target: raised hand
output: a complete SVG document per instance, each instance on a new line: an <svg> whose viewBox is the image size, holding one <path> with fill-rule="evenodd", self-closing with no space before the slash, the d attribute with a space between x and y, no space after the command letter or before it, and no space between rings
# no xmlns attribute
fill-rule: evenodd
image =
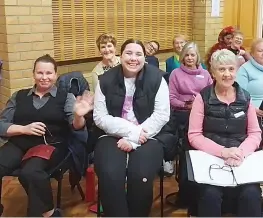
<svg viewBox="0 0 263 218"><path fill-rule="evenodd" d="M78 96L74 105L74 114L80 117L84 116L85 115L91 111L93 110L94 106L94 96L91 92L87 91L85 91L82 96Z"/></svg>
<svg viewBox="0 0 263 218"><path fill-rule="evenodd" d="M27 125L23 127L23 134L28 135L32 135L41 136L45 134L46 130L46 125L44 123L40 122L34 122L32 123Z"/></svg>

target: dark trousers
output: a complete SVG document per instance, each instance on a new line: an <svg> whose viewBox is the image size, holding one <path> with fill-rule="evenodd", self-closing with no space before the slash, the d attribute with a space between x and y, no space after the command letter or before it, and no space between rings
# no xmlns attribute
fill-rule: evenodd
<svg viewBox="0 0 263 218"><path fill-rule="evenodd" d="M214 186L210 185L200 184L199 187L198 215L200 217L220 217L222 212L234 212L237 217L261 217L261 190L259 184L247 184L238 186L233 188L225 187Z"/></svg>
<svg viewBox="0 0 263 218"><path fill-rule="evenodd" d="M1 147L0 148L0 179L5 176L9 174L16 169L21 168L19 180L26 192L28 196L28 216L42 216L42 214L54 208L53 201L52 190L48 173L45 171L50 168L54 167L63 159L65 155L65 151L59 151L57 148L53 153L50 160L47 160L36 157L31 158L21 163L22 157L24 156L25 152L15 145L8 142Z"/></svg>
<svg viewBox="0 0 263 218"><path fill-rule="evenodd" d="M129 160L127 166L127 153L120 150L117 146L117 138L107 136L99 139L95 147L95 151L94 162L95 170L99 179L99 184L101 200L105 216L112 217L146 217L150 214L153 198L153 182L161 167L163 158L163 149L161 144L157 141L151 139L135 150L129 153ZM127 195L125 189L126 175L127 177Z"/></svg>

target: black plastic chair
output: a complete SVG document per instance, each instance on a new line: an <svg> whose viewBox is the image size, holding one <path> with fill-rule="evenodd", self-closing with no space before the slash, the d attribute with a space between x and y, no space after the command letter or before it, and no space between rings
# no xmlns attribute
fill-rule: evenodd
<svg viewBox="0 0 263 218"><path fill-rule="evenodd" d="M61 208L61 204L62 184L63 177L66 171L67 172L70 168L71 170L75 170L75 169L71 152L69 151L65 158L54 168L49 170L48 173L50 178L52 178L56 179L58 183L57 194L56 206L57 208ZM85 199L85 195L81 187L79 181L76 185L81 197L83 201ZM18 177L20 172L20 169L17 169L10 174L6 176L9 176ZM2 184L2 178L0 181L0 202L1 204ZM75 187L71 187L72 191L74 188Z"/></svg>
<svg viewBox="0 0 263 218"><path fill-rule="evenodd" d="M160 171L159 170L160 186L160 191L159 195L154 199L157 200L160 196L161 198L161 217L163 217L164 210L163 195L163 187L164 173L164 169L162 164ZM98 189L97 193L98 191L97 198L97 217L101 217L102 214L100 209L101 207L100 193L99 186L99 181L98 184Z"/></svg>

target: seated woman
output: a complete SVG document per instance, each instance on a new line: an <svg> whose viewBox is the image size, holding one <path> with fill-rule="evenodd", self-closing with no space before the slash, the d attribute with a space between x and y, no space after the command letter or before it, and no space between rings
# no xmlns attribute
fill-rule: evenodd
<svg viewBox="0 0 263 218"><path fill-rule="evenodd" d="M20 170L19 180L28 195L28 216L61 216L60 212L54 209L53 199L51 186L47 170L54 167L64 159L65 155L68 151L66 137L70 129L68 128L80 129L84 127L85 121L83 115L92 110L93 110L93 97L89 94L81 97L76 101L74 95L70 93L66 93L60 90L54 85L57 78L57 66L55 60L48 55L44 55L36 60L34 64L33 75L35 82L34 88L28 89L24 89L14 93L8 102L0 117L0 136L8 138L8 142L0 148L0 175L1 179L18 168L22 169ZM34 150L35 153L27 152ZM40 147L38 145L45 145Z"/></svg>
<svg viewBox="0 0 263 218"><path fill-rule="evenodd" d="M189 113L192 107L192 104L195 97L203 88L209 85L213 82L211 77L207 70L205 70L201 67L200 60L200 55L197 44L193 42L189 42L184 45L179 58L181 64L180 67L172 71L169 81L170 103L172 108L175 112L179 110L178 117L177 115L179 124L185 125L187 119L188 121L188 117L182 116L181 111L185 111Z"/></svg>
<svg viewBox="0 0 263 218"><path fill-rule="evenodd" d="M216 51L212 56L211 63L212 72L215 80L214 84L203 89L196 97L193 103L189 121L189 130L188 134L190 145L194 148L224 159L226 164L232 166L239 166L247 156L256 150L259 146L261 138L261 131L258 124L255 109L251 103L249 93L240 87L235 81L238 60L234 53L226 49ZM261 217L261 193L260 184L247 184L234 187L222 187L204 184L198 184L199 189L198 212L197 216L204 217L220 217L223 198L229 201L228 206L233 204L237 217Z"/></svg>
<svg viewBox="0 0 263 218"><path fill-rule="evenodd" d="M153 197L153 182L155 177L160 169L164 155L163 146L159 139L162 134L161 130L169 120L170 110L168 86L162 76L162 71L155 67L145 63L145 48L141 41L131 39L127 39L121 47L121 65L111 69L100 77L99 84L96 89L94 103L94 112L93 117L96 125L103 131L105 135L99 138L95 147L94 160L95 170L97 174L99 181L100 192L102 205L106 216L113 217L126 217L131 216L138 217L146 217L150 214ZM127 194L125 190L126 175L127 177Z"/></svg>
<svg viewBox="0 0 263 218"><path fill-rule="evenodd" d="M147 63L157 67L158 69L159 67L159 61L157 57L155 56L157 52L158 52L160 48L160 44L156 41L152 40L145 44L146 55L145 59Z"/></svg>
<svg viewBox="0 0 263 218"><path fill-rule="evenodd" d="M263 117L263 111L259 109L260 106L263 100L263 85L262 87L263 81L263 56L262 58L263 50L263 40L262 38L254 41L251 47L251 56L250 60L241 66L238 71L237 74L236 80L240 86L244 89L248 91L251 96L251 101L253 105L256 109L257 115L259 117Z"/></svg>
<svg viewBox="0 0 263 218"><path fill-rule="evenodd" d="M219 34L218 38L218 42L211 47L208 52L206 56L206 62L205 62L208 70L211 74L211 67L210 63L212 54L216 51L218 50L225 49L229 48L233 38L233 34L235 30L235 28L231 26L227 26L229 27L225 27Z"/></svg>
<svg viewBox="0 0 263 218"><path fill-rule="evenodd" d="M170 76L171 72L175 69L180 67L179 57L184 45L186 44L187 40L185 36L183 35L176 35L175 37L174 35L173 43L174 55L167 59L166 62L166 71L169 75L168 77Z"/></svg>
<svg viewBox="0 0 263 218"><path fill-rule="evenodd" d="M92 80L93 90L95 91L98 81L98 77L113 67L119 65L120 63L120 59L116 54L116 48L117 42L115 38L112 35L108 34L102 34L97 38L96 43L101 55L102 55L102 61L98 63L92 71Z"/></svg>
<svg viewBox="0 0 263 218"><path fill-rule="evenodd" d="M169 81L170 102L172 110L172 112L176 119L177 124L179 128L179 135L182 140L184 148L187 149L187 142L184 140L187 139L187 135L189 115L191 110L193 101L196 95L205 87L209 85L213 82L211 77L209 73L201 67L200 60L200 55L197 44L193 42L187 42L184 46L180 54L180 67L174 70L171 74ZM181 167L182 165L180 164L179 177L179 186L178 199L184 204L188 204L188 199L189 188L185 171ZM180 163L182 163L182 159L180 156Z"/></svg>
<svg viewBox="0 0 263 218"><path fill-rule="evenodd" d="M239 31L235 31L233 34L233 38L231 43L229 47L228 46L228 50L232 51L238 58L238 66L240 66L250 59L250 56L248 52L246 52L244 47L242 47L243 43L244 37L243 33Z"/></svg>

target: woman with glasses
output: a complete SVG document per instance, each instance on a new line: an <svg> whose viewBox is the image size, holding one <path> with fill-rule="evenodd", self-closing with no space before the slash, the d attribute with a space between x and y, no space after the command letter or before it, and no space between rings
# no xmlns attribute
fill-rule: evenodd
<svg viewBox="0 0 263 218"><path fill-rule="evenodd" d="M231 26L228 26L221 30L218 37L218 42L211 47L208 52L206 56L206 63L205 61L208 71L211 72L211 67L210 63L212 54L216 51L219 50L224 49L228 49L230 46L233 38L233 34L235 30L235 28Z"/></svg>
<svg viewBox="0 0 263 218"><path fill-rule="evenodd" d="M5 108L0 115L0 136L8 139L7 143L0 147L0 179L5 176L20 168L19 179L28 196L28 216L41 217L56 217L61 216L60 211L54 208L51 184L47 170L56 166L63 160L68 151L67 142L67 137L71 128L78 129L82 129L85 124L84 115L93 109L93 97L88 93L80 97L76 100L73 94L58 90L55 84L57 77L57 65L54 59L47 54L38 58L34 63L33 74L35 85L29 89L23 89L14 93L7 103Z"/></svg>
<svg viewBox="0 0 263 218"><path fill-rule="evenodd" d="M261 140L261 131L258 124L255 108L252 104L249 93L240 87L235 81L238 62L236 55L232 52L226 49L215 51L211 58L211 66L212 74L215 80L213 84L203 89L196 97L193 103L189 121L189 129L188 136L190 145L197 150L201 150L215 156L220 157L225 160L226 165L233 167L241 165L245 158L258 148ZM261 217L261 194L260 183L242 185L235 187L222 187L205 184L198 184L199 190L199 199L197 202L198 206L197 210L200 217L220 217L223 208L222 203L227 202L228 207L231 207L238 217ZM213 171L218 169L213 165Z"/></svg>
<svg viewBox="0 0 263 218"><path fill-rule="evenodd" d="M146 55L145 60L147 63L157 67L158 69L159 67L159 61L157 57L155 57L155 55L159 50L160 46L158 42L156 41L151 41L147 43L146 42L145 47Z"/></svg>
<svg viewBox="0 0 263 218"><path fill-rule="evenodd" d="M96 43L102 57L102 61L99 62L92 71L92 80L93 90L95 91L100 75L112 68L120 64L120 59L116 54L116 49L117 41L113 35L109 34L102 34L97 38Z"/></svg>

